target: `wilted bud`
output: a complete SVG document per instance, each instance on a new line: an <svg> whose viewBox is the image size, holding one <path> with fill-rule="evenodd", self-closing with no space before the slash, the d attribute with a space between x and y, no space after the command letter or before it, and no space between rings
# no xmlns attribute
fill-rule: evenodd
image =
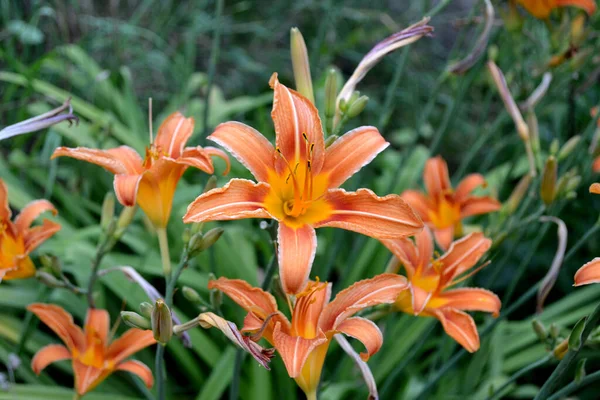
<svg viewBox="0 0 600 400"><path fill-rule="evenodd" d="M581 381L586 375L585 365L587 360L588 359L584 358L578 361L575 371L575 375L574 379L575 383L579 384Z"/></svg>
<svg viewBox="0 0 600 400"><path fill-rule="evenodd" d="M124 207L119 216L117 223L117 227L114 235L116 238L120 238L132 221L134 217L137 210L136 206L131 207Z"/></svg>
<svg viewBox="0 0 600 400"><path fill-rule="evenodd" d="M164 346L171 338L173 333L173 325L171 312L168 306L162 299L158 299L155 304L151 318L151 325L155 340Z"/></svg>
<svg viewBox="0 0 600 400"><path fill-rule="evenodd" d="M559 360L562 360L569 349L568 340L566 339L559 344L554 348L553 353L554 357Z"/></svg>
<svg viewBox="0 0 600 400"><path fill-rule="evenodd" d="M202 192L205 193L217 187L217 179L215 175L211 175L211 176L207 181Z"/></svg>
<svg viewBox="0 0 600 400"><path fill-rule="evenodd" d="M146 318L134 312L126 311L122 311L120 315L124 323L130 327L139 329L146 330L150 329L151 327L150 321Z"/></svg>
<svg viewBox="0 0 600 400"><path fill-rule="evenodd" d="M365 108L369 99L368 97L363 95L363 96L358 97L356 100L351 103L347 110L346 115L348 118L353 118L359 115Z"/></svg>
<svg viewBox="0 0 600 400"><path fill-rule="evenodd" d="M527 121L527 125L529 130L531 146L534 153L538 154L540 149L539 130L537 118L535 112L529 111L526 115Z"/></svg>
<svg viewBox="0 0 600 400"><path fill-rule="evenodd" d="M540 340L540 341L545 342L548 337L548 332L545 327L539 320L535 319L532 322L533 329L536 334Z"/></svg>
<svg viewBox="0 0 600 400"><path fill-rule="evenodd" d="M525 174L521 179L511 194L509 198L506 202L506 211L510 214L514 213L517 209L519 205L524 197L531 183L532 178L530 174Z"/></svg>
<svg viewBox="0 0 600 400"><path fill-rule="evenodd" d="M147 318L151 318L154 307L151 303L147 302L142 302L139 308L142 315Z"/></svg>
<svg viewBox="0 0 600 400"><path fill-rule="evenodd" d="M115 212L115 198L112 192L107 192L104 198L102 206L101 219L101 227L103 231L109 234L113 233L109 229L112 223L112 228L114 231L115 226L113 221Z"/></svg>
<svg viewBox="0 0 600 400"><path fill-rule="evenodd" d="M290 37L291 56L297 91L310 100L314 105L314 99L311 74L310 73L310 65L306 45L302 35L298 28L295 27L290 30L291 39Z"/></svg>
<svg viewBox="0 0 600 400"><path fill-rule="evenodd" d="M548 206L554 201L556 193L557 173L557 164L555 156L549 156L546 162L545 167L543 172L540 195L544 203Z"/></svg>
<svg viewBox="0 0 600 400"><path fill-rule="evenodd" d="M195 290L194 289L187 286L184 286L182 289L183 296L189 301L194 304L199 305L203 303L202 299L199 293Z"/></svg>
<svg viewBox="0 0 600 400"><path fill-rule="evenodd" d="M195 318L185 323L173 326L173 333L177 335L178 335L186 331L194 328L198 326L199 322L198 318Z"/></svg>
<svg viewBox="0 0 600 400"><path fill-rule="evenodd" d="M45 285L51 288L62 288L66 287L66 284L62 281L59 280L52 275L42 271L37 271L36 274L36 278Z"/></svg>
<svg viewBox="0 0 600 400"><path fill-rule="evenodd" d="M564 160L575 148L579 142L581 138L578 134L569 139L559 150L557 159L560 161Z"/></svg>

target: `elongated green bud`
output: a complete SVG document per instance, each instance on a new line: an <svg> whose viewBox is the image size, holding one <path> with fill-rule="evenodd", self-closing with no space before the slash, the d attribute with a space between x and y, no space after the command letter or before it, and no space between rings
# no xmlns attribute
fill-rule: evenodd
<svg viewBox="0 0 600 400"><path fill-rule="evenodd" d="M224 232L224 228L214 228L206 232L206 233L203 237L202 242L201 251L203 251L211 247L217 242Z"/></svg>
<svg viewBox="0 0 600 400"><path fill-rule="evenodd" d="M336 109L337 96L338 92L337 83L337 74L335 69L332 68L328 70L325 82L325 104L326 132L331 133L333 130L333 125Z"/></svg>
<svg viewBox="0 0 600 400"><path fill-rule="evenodd" d="M346 114L349 118L353 118L359 115L365 108L367 104L369 99L368 97L363 95L363 96L358 97L356 100L351 103L346 113Z"/></svg>
<svg viewBox="0 0 600 400"><path fill-rule="evenodd" d="M173 328L173 333L177 334L178 335L186 331L194 328L198 326L199 322L198 318L195 318L183 324L175 325Z"/></svg>
<svg viewBox="0 0 600 400"><path fill-rule="evenodd" d="M115 233L114 235L117 239L120 238L132 221L134 217L137 210L137 205L132 207L124 207L119 216Z"/></svg>
<svg viewBox="0 0 600 400"><path fill-rule="evenodd" d="M312 81L310 70L310 65L306 45L302 35L298 28L295 27L290 30L290 40L291 56L296 86L297 90L314 104L314 99Z"/></svg>
<svg viewBox="0 0 600 400"><path fill-rule="evenodd" d="M554 139L551 143L550 148L550 154L553 155L557 155L557 154L559 150L559 143L558 139Z"/></svg>
<svg viewBox="0 0 600 400"><path fill-rule="evenodd" d="M532 180L531 174L525 174L516 186L509 198L506 202L506 210L509 214L513 214L517 209L522 200L526 194L528 190Z"/></svg>
<svg viewBox="0 0 600 400"><path fill-rule="evenodd" d="M559 150L557 158L559 162L565 159L576 147L580 141L581 137L577 135L569 139Z"/></svg>
<svg viewBox="0 0 600 400"><path fill-rule="evenodd" d="M555 156L549 156L546 162L545 167L543 172L540 195L543 201L547 206L551 204L554 200L556 195L557 179L557 162Z"/></svg>
<svg viewBox="0 0 600 400"><path fill-rule="evenodd" d="M545 342L548 337L548 332L545 327L539 320L535 319L532 322L532 324L534 331L540 340L540 341Z"/></svg>
<svg viewBox="0 0 600 400"><path fill-rule="evenodd" d="M142 302L139 308L142 315L147 318L151 318L154 307L151 303L147 302Z"/></svg>
<svg viewBox="0 0 600 400"><path fill-rule="evenodd" d="M124 323L132 328L136 328L146 330L150 329L151 327L150 321L146 318L134 312L126 311L122 311L120 315Z"/></svg>
<svg viewBox="0 0 600 400"><path fill-rule="evenodd" d="M155 304L152 314L151 321L151 325L155 340L164 346L171 339L173 332L173 325L171 312L168 306L162 299L158 299Z"/></svg>
<svg viewBox="0 0 600 400"><path fill-rule="evenodd" d="M182 293L187 300L194 304L199 305L203 303L202 299L200 295L197 291L190 287L186 286L185 285L182 289Z"/></svg>
<svg viewBox="0 0 600 400"><path fill-rule="evenodd" d="M112 192L107 192L104 199L102 206L101 219L101 227L104 232L109 232L110 225L113 224L114 217L115 213L115 198ZM115 225L113 225L114 230Z"/></svg>
<svg viewBox="0 0 600 400"><path fill-rule="evenodd" d="M36 278L40 281L45 285L51 288L62 288L67 287L65 283L59 280L52 275L48 273L41 271L37 271L36 274Z"/></svg>

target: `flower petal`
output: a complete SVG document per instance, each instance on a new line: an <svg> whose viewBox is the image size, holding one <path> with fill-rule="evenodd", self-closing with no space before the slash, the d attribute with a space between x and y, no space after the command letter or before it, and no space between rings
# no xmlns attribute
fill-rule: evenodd
<svg viewBox="0 0 600 400"><path fill-rule="evenodd" d="M175 159L181 155L187 142L193 133L194 125L194 118L187 118L179 112L174 112L167 117L162 123L159 128L154 144L160 151Z"/></svg>
<svg viewBox="0 0 600 400"><path fill-rule="evenodd" d="M24 239L25 249L26 254L28 254L39 246L45 241L56 233L61 230L61 225L57 223L48 220L44 220L42 225L31 228L26 231Z"/></svg>
<svg viewBox="0 0 600 400"><path fill-rule="evenodd" d="M600 194L600 183L594 183L590 186L589 191L591 193L596 194Z"/></svg>
<svg viewBox="0 0 600 400"><path fill-rule="evenodd" d="M283 290L288 294L295 294L301 291L305 286L307 282L315 255L317 246L317 240L315 231L310 225L304 225L296 228L288 226L284 223L280 221L278 231L278 256L280 277Z"/></svg>
<svg viewBox="0 0 600 400"><path fill-rule="evenodd" d="M576 271L574 278L575 282L574 286L579 286L594 283L600 283L600 257L598 257L585 264Z"/></svg>
<svg viewBox="0 0 600 400"><path fill-rule="evenodd" d="M600 171L600 156L597 156L594 161L592 166L593 172L599 173Z"/></svg>
<svg viewBox="0 0 600 400"><path fill-rule="evenodd" d="M443 284L449 283L453 278L472 268L488 250L493 242L478 231L452 243L448 251L437 261L442 264L442 274Z"/></svg>
<svg viewBox="0 0 600 400"><path fill-rule="evenodd" d="M89 366L84 364L77 359L73 359L73 367L75 378L75 387L78 394L82 396L92 390L105 380L110 375L112 371L105 369L97 368L93 366Z"/></svg>
<svg viewBox="0 0 600 400"><path fill-rule="evenodd" d="M595 0L557 0L556 2L557 6L563 6L561 7L571 6L579 8L585 11L589 16L593 15L596 10L596 4Z"/></svg>
<svg viewBox="0 0 600 400"><path fill-rule="evenodd" d="M417 250L413 242L406 238L402 238L398 239L384 239L380 242L385 245L393 254L397 258L401 261L407 272L409 278L413 276L418 265L418 255Z"/></svg>
<svg viewBox="0 0 600 400"><path fill-rule="evenodd" d="M434 252L434 244L433 237L431 231L427 226L422 231L416 234L415 237L416 246L418 250L418 261L416 265L420 266L422 268L428 266L433 258Z"/></svg>
<svg viewBox="0 0 600 400"><path fill-rule="evenodd" d="M143 381L146 387L150 388L154 385L154 380L152 372L148 366L141 362L134 360L131 360L124 362L117 365L116 370L122 371L126 371L136 375Z"/></svg>
<svg viewBox="0 0 600 400"><path fill-rule="evenodd" d="M124 360L131 355L143 349L156 343L151 330L144 330L133 328L128 330L120 337L111 343L108 347L105 355L106 359L111 360L116 364L117 364Z"/></svg>
<svg viewBox="0 0 600 400"><path fill-rule="evenodd" d="M415 316L419 315L424 309L427 305L432 296L432 292L423 289L415 285L411 285L410 287L412 302L412 306L413 312Z"/></svg>
<svg viewBox="0 0 600 400"><path fill-rule="evenodd" d="M333 188L338 187L363 167L369 163L382 151L389 145L376 128L371 126L363 126L348 132L342 136L326 149L325 155L325 159L321 173L328 174L329 187Z"/></svg>
<svg viewBox="0 0 600 400"><path fill-rule="evenodd" d="M499 314L501 306L501 302L497 295L492 292L491 291L479 288L461 288L445 291L437 295L435 299L436 303L441 300L443 303L443 307L448 307L466 311L480 311L492 313L496 318Z"/></svg>
<svg viewBox="0 0 600 400"><path fill-rule="evenodd" d="M83 332L80 327L74 324L72 316L62 308L56 305L48 304L35 303L28 306L27 309L34 314L53 331L58 335L70 351L76 350L80 351L84 351L85 347L85 337Z"/></svg>
<svg viewBox="0 0 600 400"><path fill-rule="evenodd" d="M90 308L88 310L84 327L84 332L86 336L90 335L95 338L101 341L104 345L108 345L108 338L110 326L110 318L109 314L106 310L100 309Z"/></svg>
<svg viewBox="0 0 600 400"><path fill-rule="evenodd" d="M15 226L19 232L25 232L39 215L49 210L53 215L57 215L58 212L54 206L48 201L43 199L33 201L26 205L17 216L14 221Z"/></svg>
<svg viewBox="0 0 600 400"><path fill-rule="evenodd" d="M409 287L406 278L402 276L394 274L380 274L373 278L360 281L345 289L338 293L335 299L325 307L319 321L319 327L325 332L336 329L344 320L359 311L365 308L380 304L393 304L400 293Z"/></svg>
<svg viewBox="0 0 600 400"><path fill-rule="evenodd" d="M428 159L425 164L423 176L424 183L430 197L436 197L452 189L449 176L447 162L440 156Z"/></svg>
<svg viewBox="0 0 600 400"><path fill-rule="evenodd" d="M275 150L270 142L261 134L257 130L239 122L227 122L219 125L216 129L208 138L223 147L228 151L249 170L258 181L266 182L269 176L269 172L273 167L276 155Z"/></svg>
<svg viewBox="0 0 600 400"><path fill-rule="evenodd" d="M279 82L275 72L269 82L274 91L273 109L271 114L275 127L277 148L281 151L282 157L277 157L276 162L277 172L287 171L286 160L292 166L299 162L303 164L310 159L313 173L318 174L323 166L325 150L322 127L317 108L310 101L297 92L288 88ZM309 150L314 145L312 152Z"/></svg>
<svg viewBox="0 0 600 400"><path fill-rule="evenodd" d="M360 354L361 359L366 362L371 356L379 351L383 343L383 337L381 332L375 323L367 319L359 317L353 317L345 320L335 329L362 342L367 351Z"/></svg>
<svg viewBox="0 0 600 400"><path fill-rule="evenodd" d="M270 186L265 183L255 183L251 181L242 179L233 179L223 187L214 189L201 195L188 206L187 212L183 219L184 223L220 220L229 220L247 218L272 218L263 207L263 202L270 190Z"/></svg>
<svg viewBox="0 0 600 400"><path fill-rule="evenodd" d="M65 156L92 163L100 166L104 168L108 171L114 174L133 174L140 173L142 168L140 157L134 150L127 146L121 146L115 149L103 150L80 147L74 148L60 147L56 149L52 155L51 159L58 157ZM134 161L136 156L140 162L137 166Z"/></svg>
<svg viewBox="0 0 600 400"><path fill-rule="evenodd" d="M447 250L451 245L454 238L454 234L455 230L454 226L450 226L450 227L439 229L432 227L435 240L439 247L443 250Z"/></svg>
<svg viewBox="0 0 600 400"><path fill-rule="evenodd" d="M210 156L211 157L217 157L222 159L226 164L226 168L221 175L225 176L230 172L231 166L230 160L228 156L225 152L220 149L211 146L207 146L203 148L204 152Z"/></svg>
<svg viewBox="0 0 600 400"><path fill-rule="evenodd" d="M328 340L324 333L320 331L318 336L309 340L299 336L291 336L281 330L281 326L278 322L275 326L273 335L274 345L279 353L286 367L288 373L291 378L295 378L299 376L306 361L311 352L318 346L327 342Z"/></svg>
<svg viewBox="0 0 600 400"><path fill-rule="evenodd" d="M471 192L478 187L487 185L485 179L483 175L475 173L467 176L459 183L454 194L454 200L459 203L467 199Z"/></svg>
<svg viewBox="0 0 600 400"><path fill-rule="evenodd" d="M486 197L472 197L468 198L461 204L461 208L460 213L461 218L465 218L470 216L484 214L497 211L501 208L501 203L497 200L491 197L484 196Z"/></svg>
<svg viewBox="0 0 600 400"><path fill-rule="evenodd" d="M190 166L198 169L208 174L214 174L214 167L211 159L209 155L200 145L196 147L189 147L185 148L180 156L174 160L177 164L183 165Z"/></svg>
<svg viewBox="0 0 600 400"><path fill-rule="evenodd" d="M137 196L139 185L143 175L133 174L134 175L124 174L119 174L114 177L113 185L116 196L119 203L126 207L131 207L135 206L137 200Z"/></svg>
<svg viewBox="0 0 600 400"><path fill-rule="evenodd" d="M315 337L317 334L318 321L323 309L329 302L331 295L331 283L310 281L304 291L296 296L296 301L291 320L291 331L295 336L310 337Z"/></svg>
<svg viewBox="0 0 600 400"><path fill-rule="evenodd" d="M0 178L0 221L10 220L12 214L9 206L8 195L8 190L3 180Z"/></svg>
<svg viewBox="0 0 600 400"><path fill-rule="evenodd" d="M52 344L44 347L37 351L33 358L31 362L31 367L34 373L37 375L50 364L59 361L69 359L72 357L71 352L65 346L56 344Z"/></svg>
<svg viewBox="0 0 600 400"><path fill-rule="evenodd" d="M464 347L468 352L472 353L478 350L480 346L479 336L477 330L477 328L471 316L461 311L449 308L434 310L433 315L440 320L446 333Z"/></svg>
<svg viewBox="0 0 600 400"><path fill-rule="evenodd" d="M423 227L422 221L404 201L397 195L390 195L383 197L379 197L369 189L359 189L355 192L347 192L342 189L331 189L325 194L324 198L333 208L328 218L314 225L317 227L336 227L357 232L380 239L387 239L398 238L413 235L420 231Z"/></svg>
<svg viewBox="0 0 600 400"><path fill-rule="evenodd" d="M432 208L429 198L422 193L414 190L406 190L399 196L407 203L408 203L424 222L429 222L430 220L429 214Z"/></svg>

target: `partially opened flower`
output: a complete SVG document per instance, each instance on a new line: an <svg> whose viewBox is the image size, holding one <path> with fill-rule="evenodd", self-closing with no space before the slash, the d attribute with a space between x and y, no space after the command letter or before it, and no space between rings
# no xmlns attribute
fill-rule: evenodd
<svg viewBox="0 0 600 400"><path fill-rule="evenodd" d="M58 147L51 158L66 156L96 164L115 174L114 187L117 198L122 205L130 207L138 204L157 228L165 228L169 219L176 186L186 169L191 166L210 174L214 172L211 156L217 156L225 160L227 164L226 174L229 169L229 160L226 154L220 150L212 147L184 147L193 132L194 124L193 118L187 118L178 112L170 114L160 126L155 140L147 149L143 160L137 152L128 146L105 150L78 147L74 148Z"/></svg>
<svg viewBox="0 0 600 400"><path fill-rule="evenodd" d="M49 211L56 215L57 211L51 203L46 200L36 200L25 206L13 221L11 221L11 212L8 201L8 192L4 181L0 179L0 280L22 279L34 276L36 271L33 263L29 255L32 251L60 230L61 226L57 223L44 219L41 226L31 226L35 219L44 212Z"/></svg>
<svg viewBox="0 0 600 400"><path fill-rule="evenodd" d="M383 338L379 328L372 322L364 318L351 316L365 308L380 304L393 303L401 292L408 287L405 277L393 274L382 274L373 278L360 281L339 293L333 301L329 302L331 294L331 284L315 281L309 281L304 290L297 295L291 311L291 322L279 311L274 296L260 289L252 287L245 281L220 278L209 282L209 288L221 290L235 302L248 312L241 332L253 332L255 340L262 336L276 349L282 358L290 377L294 378L309 399L316 399L316 393L326 353L334 334L343 333L361 341L366 348L366 352L360 354L364 362L381 348Z"/></svg>
<svg viewBox="0 0 600 400"><path fill-rule="evenodd" d="M189 206L183 222L194 222L248 218L272 218L279 221L278 240L280 277L287 294L295 294L301 291L307 282L317 245L315 227L337 227L354 231L377 238L396 238L412 235L422 229L422 221L398 195L379 197L366 188L350 193L338 187L389 145L375 127L365 126L348 132L326 149L318 111L309 100L278 82L276 73L270 81L274 96L272 116L276 133L276 148L255 129L237 122L228 122L220 125L209 138L227 149L250 170L259 183L241 179L232 179L225 187L212 190L200 196Z"/></svg>
<svg viewBox="0 0 600 400"><path fill-rule="evenodd" d="M517 2L523 6L530 14L539 19L547 19L553 10L557 8L570 6L579 8L585 11L590 16L595 12L596 8L595 0L517 0Z"/></svg>
<svg viewBox="0 0 600 400"><path fill-rule="evenodd" d="M409 283L409 291L401 292L395 304L400 311L418 316L434 317L441 321L445 332L470 352L478 351L480 345L478 332L473 318L463 311L479 311L490 312L497 317L502 303L495 294L487 290L478 288L450 288L478 271L471 271L491 245L491 240L486 238L480 233L474 233L452 243L448 251L443 255L434 259L434 243L429 229L425 229L416 236L415 242L408 239L384 240L383 242L401 262L405 269Z"/></svg>
<svg viewBox="0 0 600 400"><path fill-rule="evenodd" d="M578 286L590 284L595 283L600 283L600 257L598 257L583 265L576 273L574 277L575 282L574 286ZM590 192L596 194L600 194L600 183L595 183L590 186Z"/></svg>
<svg viewBox="0 0 600 400"><path fill-rule="evenodd" d="M598 156L594 159L592 167L594 173L600 173L600 156Z"/></svg>
<svg viewBox="0 0 600 400"><path fill-rule="evenodd" d="M499 210L502 205L495 199L488 196L474 196L470 193L478 187L486 185L485 178L480 174L471 174L465 177L454 190L451 185L447 164L442 157L438 156L428 160L425 165L423 178L427 193L411 190L404 191L401 196L419 215L432 230L437 243L444 250L448 249L454 237L462 235L462 219L470 216L487 213Z"/></svg>
<svg viewBox="0 0 600 400"><path fill-rule="evenodd" d="M71 359L75 378L75 390L80 395L84 395L93 389L115 371L128 371L140 377L149 389L153 384L153 378L151 370L144 364L138 361L126 359L133 354L155 343L152 332L138 329L130 329L119 338L111 342L109 334L109 315L106 310L94 309L88 309L84 330L74 324L72 316L62 308L56 305L35 303L27 308L59 336L65 345L52 344L45 346L36 353L31 364L33 371L39 375L41 371L53 362Z"/></svg>

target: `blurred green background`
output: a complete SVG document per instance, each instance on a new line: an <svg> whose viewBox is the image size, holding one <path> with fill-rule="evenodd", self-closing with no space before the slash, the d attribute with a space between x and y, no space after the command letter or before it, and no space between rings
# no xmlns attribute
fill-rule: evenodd
<svg viewBox="0 0 600 400"><path fill-rule="evenodd" d="M148 142L148 98L152 96L155 126L174 109L194 117L197 125L190 144L207 144L204 138L220 121L242 120L272 139L270 75L277 71L283 84L294 86L289 51L289 29L299 26L308 46L318 108L322 108L325 71L335 65L346 79L374 43L430 14L435 34L385 58L356 88L371 98L365 111L345 128L374 124L393 145L344 186L351 188L366 186L381 195L422 187L421 170L427 157L440 154L448 161L454 184L468 172L485 173L491 190L504 202L528 167L523 146L484 65L487 53L464 76L446 73L449 64L467 55L482 29L483 1L223 1L0 1L0 128L59 106L69 95L80 122L74 127L64 123L43 131L0 142L0 176L8 184L11 205L16 210L35 198L49 198L58 209L63 230L36 252L57 255L71 278L85 285L98 236L102 198L112 187L112 176L99 167L69 159L49 160L57 145L108 148L127 143L141 152ZM600 201L586 192L594 178L587 149L596 127L589 110L600 102L600 59L598 55L600 19L597 14L586 23L587 35L575 56L553 69L550 90L536 108L543 158L555 139L561 144L576 134L584 138L570 156L559 164L559 175L573 168L582 178L574 199L561 198L544 210L538 194L539 180L535 180L516 214L503 221L498 215L468 221L483 226L494 239L504 238L492 251L492 263L473 279L472 286L488 287L500 295L505 310L516 303L509 316L497 320L475 313L482 337L481 351L466 357L433 320L396 314L380 320L386 344L370 363L383 399L483 399L520 369L544 357L547 351L531 329L536 297L521 297L546 274L557 248L556 226L534 220L520 225L530 215L554 215L567 222L570 246L579 245L563 266L539 320L559 326L563 338L578 319L588 314L600 299L599 287L572 288L574 271L600 253L596 224ZM519 10L518 16L509 16L508 2L497 1L496 18L489 44L517 102L524 101L540 82L549 58L568 49L570 23L579 11L567 9L553 15L548 25ZM236 353L220 332L192 330L193 349L172 341L166 352L169 398L202 400L227 398ZM179 286L188 285L207 297L208 272L259 284L272 251L267 232L259 228L259 220L219 223L227 232L210 253L202 256L182 276ZM332 281L336 292L357 280L383 272L391 254L377 241L346 231L322 229L312 275ZM0 288L0 361L6 363L22 337L26 304L41 300L57 303L82 319L86 302L67 291L42 289L36 280L3 282ZM41 328L25 343L10 391L0 391L0 399L71 399L72 374L68 362L57 363L36 377L28 367L32 354L44 344L58 341L52 333ZM132 265L164 292L157 243L138 213L135 224L101 266ZM303 398L277 356L270 371L266 371L247 357L242 368L240 399ZM337 345L332 346L325 364L322 399L364 399L368 394L356 368ZM207 176L198 171L189 171L177 189L169 231L172 257L176 258L181 248L182 216L188 204L201 192ZM122 308L133 310L147 297L135 284L115 275L101 278L101 303L115 319ZM153 398L132 376L117 373L90 395L89 399ZM532 398L557 364L551 361L509 384L502 398ZM588 372L600 369L600 350L594 346L584 349ZM174 302L184 318L193 318L197 312L178 292ZM230 302L224 301L225 314L240 325L244 315ZM581 399L597 399L597 386L578 391ZM229 177L251 177L236 161ZM145 350L136 357L153 366L153 350ZM225 167L217 161L218 173ZM229 178L219 177L220 186Z"/></svg>

